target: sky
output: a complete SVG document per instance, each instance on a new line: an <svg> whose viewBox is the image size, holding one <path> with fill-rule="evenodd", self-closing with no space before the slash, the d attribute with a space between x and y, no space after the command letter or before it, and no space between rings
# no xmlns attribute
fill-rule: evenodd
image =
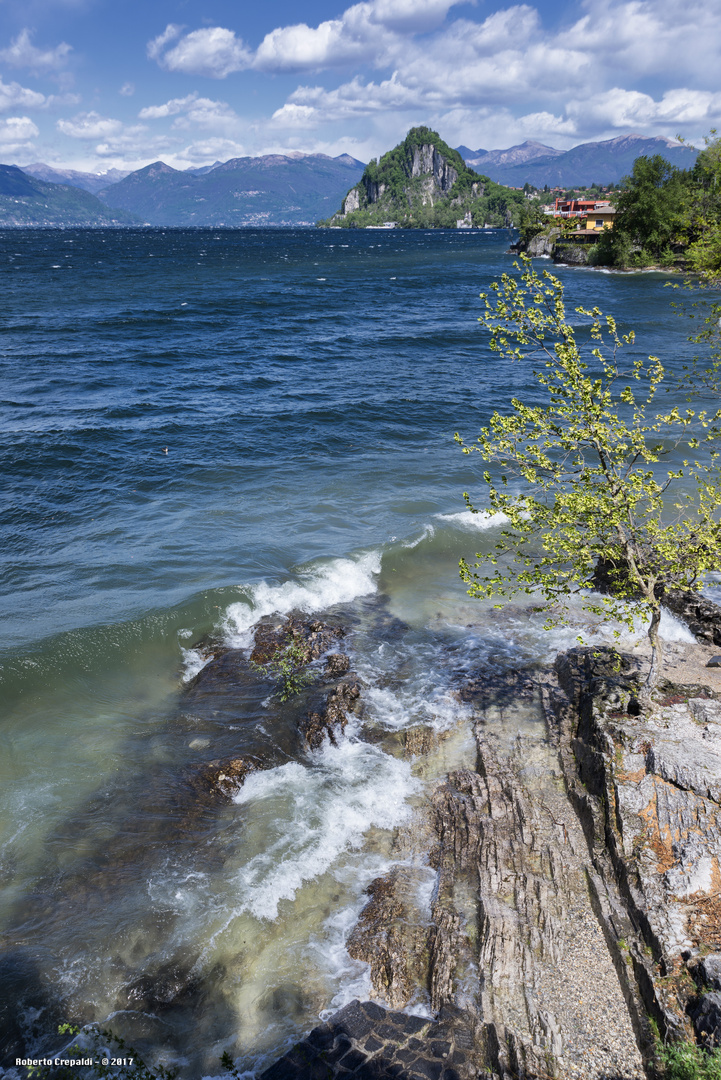
<svg viewBox="0 0 721 1080"><path fill-rule="evenodd" d="M343 7L343 0L270 0L250 4L232 0L0 0L0 162L27 165L37 162L95 172L136 169L160 159L180 170L241 156L295 151L336 155L346 152L365 162L393 147L413 125L427 124L452 145L497 150L532 138L563 150L583 142L631 134L681 136L698 145L721 120L721 1L709 0L585 0L576 4L553 0L516 4L484 0L366 0Z"/></svg>

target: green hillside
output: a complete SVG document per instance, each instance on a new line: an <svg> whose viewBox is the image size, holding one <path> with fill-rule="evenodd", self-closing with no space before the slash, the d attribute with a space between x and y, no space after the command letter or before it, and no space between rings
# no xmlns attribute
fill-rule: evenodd
<svg viewBox="0 0 721 1080"><path fill-rule="evenodd" d="M111 210L90 193L79 188L62 184L48 183L28 176L15 166L0 165L0 227L17 227L38 226L42 227L131 225L139 223L131 214Z"/></svg>
<svg viewBox="0 0 721 1080"><path fill-rule="evenodd" d="M458 152L447 145L437 133L426 127L412 128L403 141L380 158L369 163L360 180L345 196L341 211L318 224L322 226L365 227L391 222L404 228L446 228L514 225L518 223L524 203L524 193L504 187L468 167Z"/></svg>

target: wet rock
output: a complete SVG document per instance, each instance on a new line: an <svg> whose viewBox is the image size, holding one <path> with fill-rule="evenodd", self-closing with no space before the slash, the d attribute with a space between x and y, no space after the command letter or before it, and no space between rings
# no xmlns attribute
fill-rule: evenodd
<svg viewBox="0 0 721 1080"><path fill-rule="evenodd" d="M126 986L121 997L121 1007L148 1013L162 1012L179 1005L188 1005L200 990L199 980L191 974L189 967L177 964L167 964L153 974L147 974L139 977Z"/></svg>
<svg viewBox="0 0 721 1080"><path fill-rule="evenodd" d="M252 756L246 755L229 759L206 762L194 767L190 785L200 797L205 799L221 797L230 800L241 788L246 778L250 773L271 766Z"/></svg>
<svg viewBox="0 0 721 1080"><path fill-rule="evenodd" d="M347 950L352 957L370 963L372 984L377 994L392 1007L404 1007L414 994L417 986L422 984L427 965L423 959L427 938L427 927L419 923L417 913L412 912L405 901L401 868L395 867L386 875L371 882L366 891L370 898L346 942Z"/></svg>
<svg viewBox="0 0 721 1080"><path fill-rule="evenodd" d="M350 659L347 655L339 653L332 653L327 656L324 668L324 675L332 677L340 676L346 673L350 667Z"/></svg>
<svg viewBox="0 0 721 1080"><path fill-rule="evenodd" d="M689 590L666 589L660 583L655 590L656 597L662 600L665 607L684 622L699 641L714 645L721 646L721 607L702 595ZM641 593L628 582L628 563L622 559L616 560L598 560L591 582L599 592L612 595L624 595L631 599L637 599Z"/></svg>
<svg viewBox="0 0 721 1080"><path fill-rule="evenodd" d="M717 646L721 646L721 607L698 593L669 590L664 594L663 601L664 605L685 623L698 640Z"/></svg>
<svg viewBox="0 0 721 1080"><path fill-rule="evenodd" d="M332 648L339 638L346 635L343 627L318 620L308 620L292 614L285 622L279 625L269 621L260 621L255 630L254 647L250 658L252 663L264 664L274 659L277 653L289 644L294 643L302 646L301 663L307 664Z"/></svg>
<svg viewBox="0 0 721 1080"><path fill-rule="evenodd" d="M318 711L311 711L300 723L299 727L309 749L319 749L324 740L327 736L332 745L337 745L337 733L344 730L348 721L348 714L355 711L360 694L360 685L355 682L342 682L330 691L322 708Z"/></svg>
<svg viewBox="0 0 721 1080"><path fill-rule="evenodd" d="M210 660L187 685L183 697L183 705L187 708L199 708L206 700L213 698L213 704L224 698L257 688L258 684L258 675L249 665L245 651L240 649L226 649Z"/></svg>

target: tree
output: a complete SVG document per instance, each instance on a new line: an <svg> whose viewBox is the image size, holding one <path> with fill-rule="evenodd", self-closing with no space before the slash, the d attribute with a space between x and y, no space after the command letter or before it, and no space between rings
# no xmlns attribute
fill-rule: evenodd
<svg viewBox="0 0 721 1080"><path fill-rule="evenodd" d="M662 644L658 634L664 589L692 587L700 575L721 565L721 480L709 424L717 418L688 410L654 413L654 399L665 373L659 358L632 359L624 370L620 365L620 349L634 342L633 332L620 337L614 317L576 307L576 312L589 323L581 341L566 317L563 285L548 271L539 276L527 257L521 256L520 279L506 274L491 286L494 295L482 294L486 310L479 320L490 333L490 348L508 361L531 362L544 404L528 405L514 397L509 415L494 412L475 444L467 445L456 435L466 454L479 452L486 463L503 466L501 472L483 471L489 510L505 514L508 522L490 555L477 554L473 567L461 560L461 575L473 597L508 597L522 592L544 601L548 628L568 621L568 598L578 594L586 611L619 619L632 629L638 606L650 616L648 634L653 656L642 697L648 701L662 666ZM594 570L599 560L618 568L616 594L604 597L592 595ZM673 447L687 454L675 469L663 461ZM477 513L468 493L463 494L470 509Z"/></svg>
<svg viewBox="0 0 721 1080"><path fill-rule="evenodd" d="M705 148L700 153L690 175L693 189L689 210L689 224L693 241L686 253L692 270L702 274L717 275L721 270L721 140L713 128L709 136L705 138Z"/></svg>
<svg viewBox="0 0 721 1080"><path fill-rule="evenodd" d="M616 265L624 265L629 262L632 247L639 249L641 260L664 261L672 256L672 246L684 243L687 238L689 185L688 175L670 164L660 154L649 157L640 157L635 160L631 175L624 178L625 189L621 192L616 205L618 211L608 241L615 250Z"/></svg>

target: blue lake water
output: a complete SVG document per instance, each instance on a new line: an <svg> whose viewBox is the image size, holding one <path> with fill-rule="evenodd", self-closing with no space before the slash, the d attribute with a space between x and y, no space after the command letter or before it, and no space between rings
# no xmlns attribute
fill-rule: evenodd
<svg viewBox="0 0 721 1080"><path fill-rule="evenodd" d="M180 826L163 797L196 762L233 752L232 729L194 725L183 705L183 679L202 663L192 645L209 633L241 648L258 616L333 608L356 622L354 665L365 681L366 721L393 730L415 722L451 723L458 710L452 680L479 663L501 667L548 657L576 631L550 639L530 617L511 613L500 625L466 596L457 575L457 560L494 541L494 522L470 518L462 501L479 468L452 441L456 429L468 438L511 396L534 397L528 368L499 362L477 322L480 292L510 267L509 233L275 230L13 231L0 232L2 409L2 654L0 928L6 956L0 971L0 1018L6 1058L45 1050L58 1020L110 1022L194 1075L211 1074L219 1053L229 1048L249 1074L322 1010L365 990L366 967L349 959L342 946L366 885L387 857L385 837L404 820L419 783L408 764L355 737L247 783L241 800L193 828ZM661 273L627 275L559 268L570 307L598 305L638 334L631 355L657 354L675 371L693 355ZM137 986L181 970L196 989L155 1019ZM408 628L402 641L384 645L373 631L379 607Z"/></svg>

